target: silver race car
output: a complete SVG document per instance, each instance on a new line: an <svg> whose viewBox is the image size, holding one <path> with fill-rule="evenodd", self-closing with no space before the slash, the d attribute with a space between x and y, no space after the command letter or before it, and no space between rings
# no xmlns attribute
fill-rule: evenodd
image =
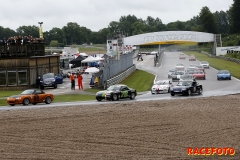
<svg viewBox="0 0 240 160"><path fill-rule="evenodd" d="M152 86L151 91L152 94L165 93L170 93L170 88L172 85L171 81L167 80L161 80L159 81L158 81Z"/></svg>

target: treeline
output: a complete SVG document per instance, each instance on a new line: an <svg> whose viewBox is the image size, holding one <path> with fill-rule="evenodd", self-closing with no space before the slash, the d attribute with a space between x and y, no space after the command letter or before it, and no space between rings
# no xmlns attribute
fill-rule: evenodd
<svg viewBox="0 0 240 160"><path fill-rule="evenodd" d="M217 34L222 34L223 39L227 37L229 40L229 35L238 35L240 32L240 0L233 0L234 2L227 11L217 11L214 13L211 12L207 6L203 7L200 11L199 15L195 16L189 20L185 22L178 21L169 23L164 25L159 17L155 19L149 15L145 20L138 18L134 15L121 16L119 21L113 21L109 23L108 27L102 29L97 32L92 31L89 29L74 22L67 23L67 25L60 28L55 27L50 30L43 33L46 45L55 46L63 46L75 44L91 43L96 44L102 44L106 43L106 39L114 35L118 34L122 34L126 36L131 36L144 33L164 31L195 31L212 33ZM22 35L20 36L30 35L34 37L39 37L39 26L21 26L14 31L14 30L0 26L0 39L5 37L8 38L8 37ZM238 39L230 42L233 45L240 45L240 41ZM234 36L234 38L238 36ZM43 28L44 31L44 25Z"/></svg>

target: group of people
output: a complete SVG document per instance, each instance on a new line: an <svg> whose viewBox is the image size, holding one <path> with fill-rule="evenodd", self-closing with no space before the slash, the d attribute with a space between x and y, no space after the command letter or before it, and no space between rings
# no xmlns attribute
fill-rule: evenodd
<svg viewBox="0 0 240 160"><path fill-rule="evenodd" d="M81 73L77 73L77 74L72 73L70 76L71 85L71 89L74 90L75 90L75 81L76 77L77 79L79 90L82 89L83 89L83 85L82 82L83 78Z"/></svg>
<svg viewBox="0 0 240 160"><path fill-rule="evenodd" d="M4 39L0 41L2 43L0 44L9 45L16 45L16 46L25 44L38 43L43 43L44 41L44 39L42 38L34 38L34 37L30 35L26 36L22 36L21 35L17 36L9 37L7 40L4 36Z"/></svg>

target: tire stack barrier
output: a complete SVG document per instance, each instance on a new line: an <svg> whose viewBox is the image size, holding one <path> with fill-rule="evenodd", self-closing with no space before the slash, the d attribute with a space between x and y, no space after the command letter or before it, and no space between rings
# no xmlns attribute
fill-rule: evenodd
<svg viewBox="0 0 240 160"><path fill-rule="evenodd" d="M132 73L136 70L136 66L134 65L128 69L120 74L108 80L107 81L106 86L107 88L112 85L117 84L124 80L126 78Z"/></svg>

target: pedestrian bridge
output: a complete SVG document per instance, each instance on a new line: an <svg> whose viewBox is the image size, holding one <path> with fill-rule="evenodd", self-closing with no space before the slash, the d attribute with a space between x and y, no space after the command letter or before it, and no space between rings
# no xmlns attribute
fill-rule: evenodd
<svg viewBox="0 0 240 160"><path fill-rule="evenodd" d="M150 33L142 34L137 35L128 37L124 37L123 42L125 46L128 45L132 46L135 45L152 45L171 44L179 44L194 43L213 42L215 41L215 35L211 33L200 32L188 31L164 31L160 32L154 32Z"/></svg>

